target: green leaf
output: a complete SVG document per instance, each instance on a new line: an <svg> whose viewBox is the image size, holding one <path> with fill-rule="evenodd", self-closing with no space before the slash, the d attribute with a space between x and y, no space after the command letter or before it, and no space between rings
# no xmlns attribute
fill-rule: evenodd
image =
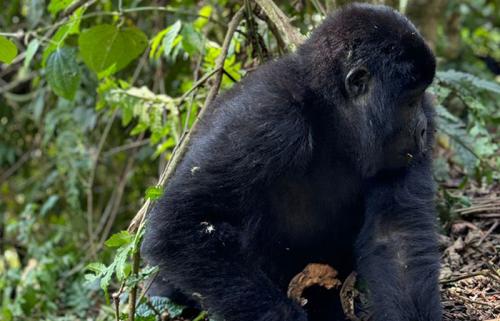
<svg viewBox="0 0 500 321"><path fill-rule="evenodd" d="M177 37L181 28L181 21L177 20L175 23L166 29L166 34L164 38L163 39L163 50L165 57L168 57L170 54L175 45L175 40Z"/></svg>
<svg viewBox="0 0 500 321"><path fill-rule="evenodd" d="M115 266L115 270L116 276L119 281L122 281L126 276L130 274L131 268L130 264L127 263L127 260L133 248L133 246L128 246L118 249L118 250L113 262Z"/></svg>
<svg viewBox="0 0 500 321"><path fill-rule="evenodd" d="M173 318L175 318L181 315L185 307L174 302L171 299L163 297L154 296L149 298L150 302L150 305L144 303L138 306L136 313L138 317L142 317L145 318L153 316L154 317L156 315L157 311L161 313L168 311L168 315ZM150 307L153 306L154 310Z"/></svg>
<svg viewBox="0 0 500 321"><path fill-rule="evenodd" d="M48 199L43 205L40 210L40 215L43 216L51 209L53 208L56 203L59 199L59 196L57 195L51 195Z"/></svg>
<svg viewBox="0 0 500 321"><path fill-rule="evenodd" d="M106 268L106 266L102 263L98 262L94 262L88 264L85 269L93 272L97 275L100 275L105 272Z"/></svg>
<svg viewBox="0 0 500 321"><path fill-rule="evenodd" d="M144 51L147 46L148 41L146 35L141 31L134 27L121 29L113 25L103 24L91 28L82 32L79 38L80 51L84 61L89 68L98 74L106 70L108 75L114 73L124 68Z"/></svg>
<svg viewBox="0 0 500 321"><path fill-rule="evenodd" d="M30 64L40 45L40 44L39 40L35 38L36 39L31 40L26 50L26 53L23 65L23 66L26 70L28 68Z"/></svg>
<svg viewBox="0 0 500 321"><path fill-rule="evenodd" d="M131 235L128 231L124 230L112 235L105 243L106 246L113 248L119 247L130 243L133 239L133 235Z"/></svg>
<svg viewBox="0 0 500 321"><path fill-rule="evenodd" d="M106 267L107 268L103 271L102 276L100 282L100 286L103 291L104 291L107 303L108 301L109 303L109 296L108 289L111 282L111 278L112 278L114 271L115 265L113 262L110 266Z"/></svg>
<svg viewBox="0 0 500 321"><path fill-rule="evenodd" d="M68 36L79 33L80 27L81 18L86 8L87 7L80 7L72 14L70 18L68 23L60 27L51 39L50 43L46 48L43 53L42 62L42 66L45 66L47 60L51 53L59 47L61 47L64 42Z"/></svg>
<svg viewBox="0 0 500 321"><path fill-rule="evenodd" d="M74 0L51 0L49 6L48 5L48 10L52 15L56 15L59 12L67 8Z"/></svg>
<svg viewBox="0 0 500 321"><path fill-rule="evenodd" d="M199 32L206 25L212 12L212 6L210 5L206 5L201 8L198 12L199 17L194 21L193 25Z"/></svg>
<svg viewBox="0 0 500 321"><path fill-rule="evenodd" d="M202 52L203 48L203 38L201 34L190 24L185 24L182 30L182 46L185 51L190 55Z"/></svg>
<svg viewBox="0 0 500 321"><path fill-rule="evenodd" d="M154 36L151 42L151 48L149 54L149 58L157 60L160 56L163 51L163 47L160 47L160 44L164 38L164 37L168 30L168 28L166 28L158 33L156 36Z"/></svg>
<svg viewBox="0 0 500 321"><path fill-rule="evenodd" d="M446 83L452 84L457 83L462 85L466 85L475 87L475 88L489 91L500 94L500 85L496 83L483 79L482 79L470 74L453 70L449 70L445 71L441 71L437 72L437 78L442 81Z"/></svg>
<svg viewBox="0 0 500 321"><path fill-rule="evenodd" d="M76 92L80 84L80 72L76 60L76 49L68 47L64 47L58 49L51 54L48 59L46 68L47 80L54 93L69 100L73 100Z"/></svg>
<svg viewBox="0 0 500 321"><path fill-rule="evenodd" d="M9 40L3 36L1 34L0 36L0 61L10 64L12 61L17 55L18 50L14 43Z"/></svg>
<svg viewBox="0 0 500 321"><path fill-rule="evenodd" d="M145 193L147 198L154 201L155 200L159 199L163 194L163 189L162 187L152 186L150 187L148 187Z"/></svg>

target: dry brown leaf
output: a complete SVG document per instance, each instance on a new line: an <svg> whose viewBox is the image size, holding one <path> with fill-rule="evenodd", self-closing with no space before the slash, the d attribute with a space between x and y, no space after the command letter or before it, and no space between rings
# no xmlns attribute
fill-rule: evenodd
<svg viewBox="0 0 500 321"><path fill-rule="evenodd" d="M293 299L303 307L308 301L302 297L303 292L305 289L315 285L323 287L327 289L338 288L342 284L341 281L336 278L338 273L337 271L327 264L311 263L306 266L303 271L299 273L290 281L287 294L289 298Z"/></svg>
<svg viewBox="0 0 500 321"><path fill-rule="evenodd" d="M359 297L359 292L355 287L357 274L354 270L345 280L340 291L340 298L343 311L347 318L352 321L359 321L360 319L356 316L355 311L355 300L358 295Z"/></svg>

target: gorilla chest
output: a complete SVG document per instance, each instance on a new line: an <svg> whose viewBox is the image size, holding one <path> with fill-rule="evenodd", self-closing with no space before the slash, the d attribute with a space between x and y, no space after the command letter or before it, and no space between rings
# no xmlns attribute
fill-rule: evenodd
<svg viewBox="0 0 500 321"><path fill-rule="evenodd" d="M284 180L277 183L271 196L271 215L274 235L268 235L278 251L282 249L296 255L303 253L313 256L311 259L325 260L333 254L351 250L354 241L359 231L363 217L363 203L359 185L356 181L341 174L327 173L321 175L311 175L298 180Z"/></svg>

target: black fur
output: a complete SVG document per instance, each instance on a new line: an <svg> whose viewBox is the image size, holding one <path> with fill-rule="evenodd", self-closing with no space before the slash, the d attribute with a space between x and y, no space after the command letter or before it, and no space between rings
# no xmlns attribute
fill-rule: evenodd
<svg viewBox="0 0 500 321"><path fill-rule="evenodd" d="M309 263L326 263L339 270L342 279L355 269L366 282L371 296L374 321L441 321L438 282L439 257L435 239L434 186L431 174L431 152L433 141L433 109L423 91L434 78L435 66L434 56L412 24L404 17L386 6L352 5L329 17L295 53L261 67L215 101L209 108L190 144L186 155L167 184L165 194L150 216L142 250L149 263L160 266L160 290L193 298L215 315L230 321L255 321L344 320L336 291L312 289L309 293L311 297L304 310L286 297L288 282ZM370 78L348 79L347 74L360 66L369 72ZM349 92L346 84L350 81L359 86Z"/></svg>

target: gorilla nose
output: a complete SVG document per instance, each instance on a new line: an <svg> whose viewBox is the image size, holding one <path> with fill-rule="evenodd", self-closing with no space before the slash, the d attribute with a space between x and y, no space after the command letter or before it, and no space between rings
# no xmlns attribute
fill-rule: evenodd
<svg viewBox="0 0 500 321"><path fill-rule="evenodd" d="M425 119L421 118L418 122L415 129L415 135L414 133L415 138L415 142L417 147L419 151L423 151L425 147L427 131L427 123Z"/></svg>

